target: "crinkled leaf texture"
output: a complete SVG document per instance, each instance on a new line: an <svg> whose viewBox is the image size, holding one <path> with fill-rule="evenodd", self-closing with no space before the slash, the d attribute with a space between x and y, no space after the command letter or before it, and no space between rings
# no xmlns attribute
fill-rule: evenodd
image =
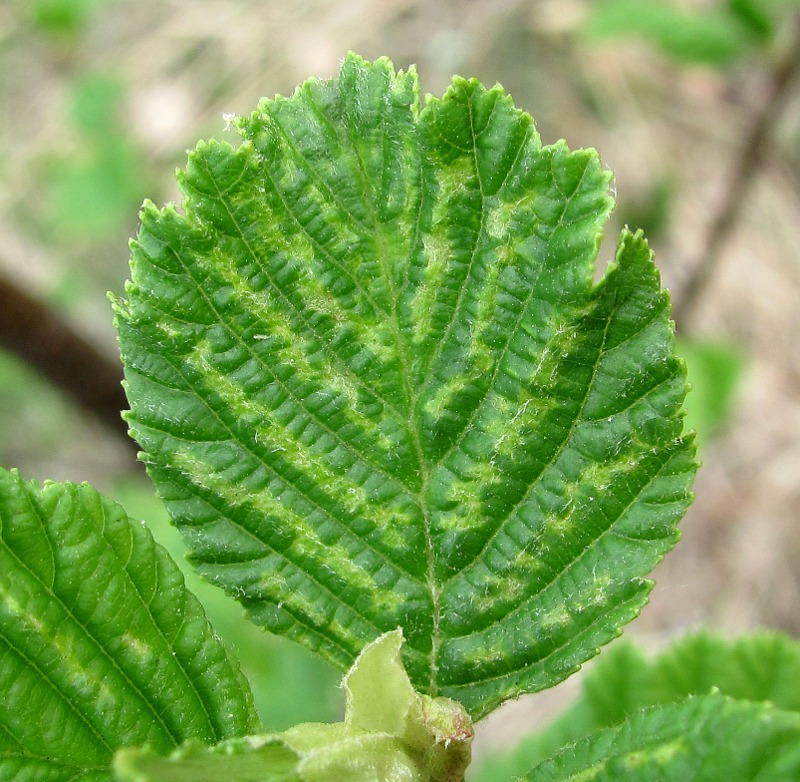
<svg viewBox="0 0 800 782"><path fill-rule="evenodd" d="M640 611L650 586L644 577L675 541L695 468L692 445L681 437L684 375L674 355L668 302L642 235L622 234L616 260L597 286L592 279L603 224L611 207L607 174L594 150L569 151L563 142L543 147L531 119L500 89L457 78L443 98L420 101L416 72L395 72L386 59L370 63L350 54L335 81L308 80L291 97L262 101L255 113L236 122L243 141L238 147L216 141L199 144L179 178L185 212L145 205L125 301L115 304L131 409L128 419L150 473L178 526L184 531L199 571L240 599L255 622L310 646L345 670L366 643L397 626L404 628L406 665L415 687L461 701L476 719L509 697L545 688L565 678Z"/></svg>
<svg viewBox="0 0 800 782"><path fill-rule="evenodd" d="M145 744L165 752L192 738L209 744L258 729L258 722L247 684L211 629L197 601L186 590L178 568L142 525L129 519L122 509L87 485L24 482L16 473L0 471L0 750L0 779L18 782L98 782L111 779L111 756L118 747Z"/></svg>
<svg viewBox="0 0 800 782"><path fill-rule="evenodd" d="M719 782L724 779L739 782L789 782L800 778L800 713L775 709L771 705L735 700L716 692L640 712L618 726L601 731L565 748L552 758L542 763L524 778L529 782L646 782L653 779L662 782Z"/></svg>
<svg viewBox="0 0 800 782"><path fill-rule="evenodd" d="M676 702L692 695L704 695L714 690L735 699L770 703L779 709L800 712L800 645L796 640L776 632L761 631L732 641L709 632L701 632L679 640L651 661L631 643L617 644L603 653L583 682L581 694L577 701L543 731L523 740L513 753L488 759L475 774L475 782L503 782L527 771L562 747L582 739L594 731L620 724L644 708Z"/></svg>

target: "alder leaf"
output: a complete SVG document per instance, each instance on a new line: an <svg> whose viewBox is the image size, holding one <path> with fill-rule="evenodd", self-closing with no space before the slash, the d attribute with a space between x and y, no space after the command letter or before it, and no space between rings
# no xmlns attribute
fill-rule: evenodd
<svg viewBox="0 0 800 782"><path fill-rule="evenodd" d="M800 774L800 713L775 709L769 705L735 700L716 692L676 703L659 706L636 714L620 725L593 734L565 748L539 765L524 778L528 782L563 782L579 780L598 782L630 782L656 779L662 782L717 782L724 779L745 782L765 780L795 780Z"/></svg>
<svg viewBox="0 0 800 782"><path fill-rule="evenodd" d="M143 525L130 520L121 508L86 485L24 482L15 472L0 471L0 750L0 779L21 782L97 782L111 779L111 759L116 748L144 744L165 752L191 739L211 743L258 729L258 722L247 684L208 624L198 602L186 591L180 571Z"/></svg>
<svg viewBox="0 0 800 782"><path fill-rule="evenodd" d="M243 139L237 148L219 141L200 142L179 178L184 211L145 204L125 301L115 303L131 410L127 418L163 500L186 537L199 572L238 597L255 623L305 644L346 670L366 643L399 626L405 631L405 664L416 689L457 699L478 719L505 699L553 685L567 676L640 611L651 585L644 577L674 543L695 468L692 444L681 438L684 374L674 349L668 304L643 236L623 232L615 262L596 286L593 266L610 206L609 177L594 151L542 145L531 119L500 89L457 78L442 99L420 100L416 73L348 55L337 80L304 82L291 97L262 101L254 114L235 123Z"/></svg>

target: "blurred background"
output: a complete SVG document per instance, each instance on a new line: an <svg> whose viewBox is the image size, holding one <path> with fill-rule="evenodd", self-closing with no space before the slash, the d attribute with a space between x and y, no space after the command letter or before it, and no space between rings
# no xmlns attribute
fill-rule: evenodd
<svg viewBox="0 0 800 782"><path fill-rule="evenodd" d="M800 1L782 0L297 0L1 0L0 16L0 463L34 479L89 480L152 524L159 538L178 553L181 545L166 525L119 420L121 375L106 291L121 293L127 274L127 239L137 231L137 210L145 196L159 203L179 199L173 174L198 139L223 133L225 113L247 114L261 96L287 95L307 76L332 77L348 49L370 58L388 54L399 69L416 62L425 92L441 94L455 73L503 85L535 119L545 144L564 138L571 147L595 146L614 175L617 206L600 258L599 272L611 257L621 225L645 228L672 296L679 338L693 387L687 406L704 462L679 549L658 568L651 604L627 632L652 648L703 623L731 634L761 625L800 635L800 82ZM269 729L281 729L299 720L330 719L340 707L335 673L298 650L241 624L237 607L207 588L202 592L220 631L232 640L258 688L259 706ZM554 691L509 704L487 720L478 742L479 753L503 751L568 700L576 685L572 679Z"/></svg>

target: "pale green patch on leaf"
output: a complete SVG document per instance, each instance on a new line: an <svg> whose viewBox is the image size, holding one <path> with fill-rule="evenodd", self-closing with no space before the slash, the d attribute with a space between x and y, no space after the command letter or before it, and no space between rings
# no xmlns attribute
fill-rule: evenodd
<svg viewBox="0 0 800 782"><path fill-rule="evenodd" d="M129 519L122 509L87 485L24 482L15 472L0 471L0 762L0 778L22 782L80 782L110 780L112 752L123 746L145 744L165 753L192 738L209 744L259 729L247 684L212 630L196 600L186 590L180 572L164 550L156 545L146 527Z"/></svg>
<svg viewBox="0 0 800 782"><path fill-rule="evenodd" d="M643 236L623 233L615 261L598 286L592 280L603 225L611 208L609 177L594 151L542 145L531 119L500 89L457 78L442 99L420 100L416 72L395 72L389 60L368 63L350 54L337 80L304 82L292 97L262 101L254 114L236 121L243 142L236 148L216 140L199 144L180 177L184 211L145 205L125 301L115 304L131 409L127 417L152 477L176 524L183 530L199 571L240 599L255 622L305 644L346 670L367 643L398 626L405 631L404 661L416 689L457 699L478 719L507 698L553 685L567 676L640 611L651 585L644 577L675 542L695 469L692 445L681 437L684 376L674 348L667 301Z"/></svg>
<svg viewBox="0 0 800 782"><path fill-rule="evenodd" d="M800 777L800 713L777 710L770 705L736 700L716 693L653 708L637 714L618 726L598 732L560 751L552 758L538 765L525 779L529 782L622 782L657 779L661 782L718 782L723 779L750 782L758 780L793 780Z"/></svg>
<svg viewBox="0 0 800 782"><path fill-rule="evenodd" d="M399 630L385 634L364 649L344 679L347 703L344 723L329 724L306 723L279 734L234 739L207 750L194 744L180 749L168 757L160 757L151 750L129 749L118 752L114 763L118 782L213 782L220 779L230 782L387 782L459 782L470 760L470 746L473 734L470 720L462 706L445 698L432 698L415 692L399 657L403 637Z"/></svg>
<svg viewBox="0 0 800 782"><path fill-rule="evenodd" d="M305 782L298 772L299 755L280 739L254 736L229 740L213 748L208 748L196 743L191 743L177 750L168 757L161 757L150 750L128 749L118 752L114 761L115 779L119 782L223 782Z"/></svg>

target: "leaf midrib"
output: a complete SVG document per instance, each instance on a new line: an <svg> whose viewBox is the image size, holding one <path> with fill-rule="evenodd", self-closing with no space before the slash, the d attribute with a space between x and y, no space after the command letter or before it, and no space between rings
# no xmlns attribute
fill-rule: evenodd
<svg viewBox="0 0 800 782"><path fill-rule="evenodd" d="M223 325L233 339L247 350L249 354L268 370L273 378L317 424L346 447L352 450L384 477L397 483L412 497L414 493L397 478L389 475L381 468L375 465L348 443L344 443L339 436L320 422L313 413L307 410L300 400L285 387L263 361L228 323L213 300L208 295L204 287L195 280L184 260L174 248L168 247L169 251L177 263L181 266L208 308L215 314L218 323ZM163 356L188 385L194 388L196 397L202 401L206 408L235 441L269 471L286 481L286 476L276 474L270 464L246 442L242 440L220 416L217 410L207 403L205 394L187 377L182 364L176 364L165 355ZM238 221L232 213L212 171L206 166L207 177L213 183L219 199L246 248L254 260L259 261L260 257L249 244ZM374 620L352 605L345 602L298 563L293 562L294 566L302 571L336 602L344 605L362 618L365 623L375 628L376 636L383 631L375 625ZM364 546L374 551L377 556L389 562L412 582L421 583L401 563L376 548L361 536L357 536ZM340 527L355 535L346 523L332 514L305 493L297 484L292 482L293 488L311 504L318 508ZM221 508L214 509L246 534L263 544L263 540L257 537ZM325 640L352 655L352 650L344 649L331 635L324 635ZM152 300L147 305L168 317L175 317L156 306ZM169 388L161 379L151 375L147 375L150 381ZM288 561L292 561L285 551L275 552ZM148 428L158 431L152 424L148 423ZM177 437L173 432L166 432L170 437ZM299 623L308 628L304 621Z"/></svg>
<svg viewBox="0 0 800 782"><path fill-rule="evenodd" d="M411 363L408 354L408 346L399 321L399 302L383 230L383 225L378 218L371 187L364 163L354 136L349 113L346 113L348 138L357 162L361 187L377 239L379 261L385 284L390 296L392 333L401 366L401 373L408 410L406 424L417 459L421 479L417 500L422 516L426 555L426 586L430 594L432 614L431 648L429 654L429 672L428 691L431 696L436 696L438 691L438 657L440 644L441 600L441 588L436 579L436 560L432 537L431 513L426 500L430 473L430 467L424 453L418 427L414 419L418 401L418 394L412 379ZM409 237L409 255L415 251L413 237ZM418 209L421 214L423 193L421 191ZM422 167L421 159L417 159L418 172ZM385 125L381 122L381 132L385 135ZM409 266L410 258L406 258L405 267ZM382 155L385 149L385 143L381 143ZM382 169L385 169L385 159L382 159ZM418 133L417 120L414 132ZM381 96L385 101L385 93Z"/></svg>

